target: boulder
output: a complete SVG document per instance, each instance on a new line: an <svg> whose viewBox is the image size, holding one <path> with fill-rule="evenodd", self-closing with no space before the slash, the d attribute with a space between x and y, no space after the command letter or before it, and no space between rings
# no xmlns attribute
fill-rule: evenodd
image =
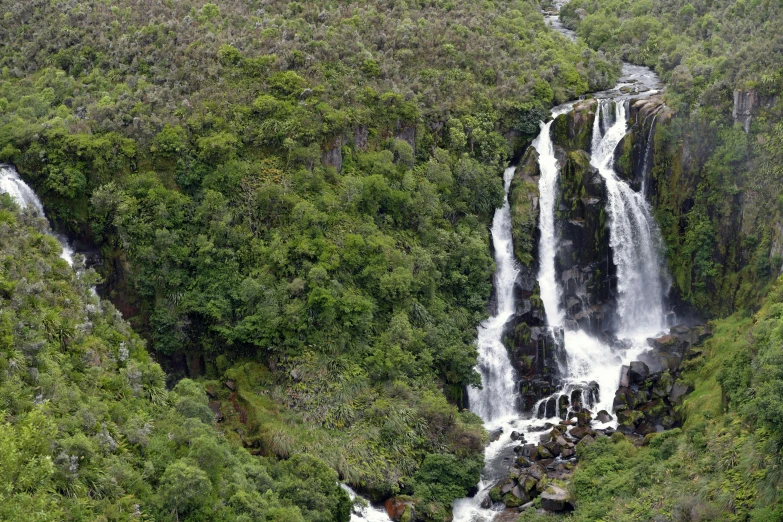
<svg viewBox="0 0 783 522"><path fill-rule="evenodd" d="M609 422L613 420L613 418L606 410L602 410L598 412L597 416L597 420L602 423L604 423Z"/></svg>
<svg viewBox="0 0 783 522"><path fill-rule="evenodd" d="M395 497L393 497L386 500L384 506L389 517L391 519L395 521L400 521L403 517L407 510L411 515L410 519L414 519L414 502L405 500Z"/></svg>
<svg viewBox="0 0 783 522"><path fill-rule="evenodd" d="M692 391L692 387L686 384L681 381L676 381L672 386L671 391L669 395L669 399L672 404L677 403L683 396Z"/></svg>
<svg viewBox="0 0 783 522"><path fill-rule="evenodd" d="M543 509L552 512L561 512L573 508L570 493L565 489L551 484L541 495L541 505Z"/></svg>
<svg viewBox="0 0 783 522"><path fill-rule="evenodd" d="M579 427L572 428L569 433L576 439L581 439L593 433L593 430L588 426L577 426Z"/></svg>
<svg viewBox="0 0 783 522"><path fill-rule="evenodd" d="M626 388L630 386L630 369L628 365L622 365L620 373L620 387L626 387Z"/></svg>
<svg viewBox="0 0 783 522"><path fill-rule="evenodd" d="M537 450L536 454L538 459L549 459L554 457L554 456L546 447L541 444L539 444L537 448Z"/></svg>
<svg viewBox="0 0 783 522"><path fill-rule="evenodd" d="M633 361L630 365L629 371L631 383L640 383L648 377L650 373L649 368L644 362L638 361Z"/></svg>
<svg viewBox="0 0 783 522"><path fill-rule="evenodd" d="M511 494L523 503L529 502L530 498L523 486L517 485L511 490Z"/></svg>

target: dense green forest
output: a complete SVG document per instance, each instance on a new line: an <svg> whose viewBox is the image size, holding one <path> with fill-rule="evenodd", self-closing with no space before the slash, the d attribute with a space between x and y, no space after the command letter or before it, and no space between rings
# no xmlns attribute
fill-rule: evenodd
<svg viewBox="0 0 783 522"><path fill-rule="evenodd" d="M337 473L318 457L301 454L284 461L256 457L216 432L204 386L185 378L167 392L164 370L150 358L143 341L107 300L100 300L90 291L96 275L90 271L74 271L59 255L61 246L48 232L48 223L29 212L22 213L7 195L0 195L0 413L0 519L11 521L250 520L323 521L346 521L351 506L347 495L337 484Z"/></svg>
<svg viewBox="0 0 783 522"><path fill-rule="evenodd" d="M225 436L271 458L307 454L323 459L345 481L378 498L404 493L419 501L419 516L444 519L452 502L477 483L485 435L479 418L461 409L465 385L480 383L474 368L476 326L485 315L494 269L486 226L503 197L501 170L533 137L551 105L614 84L620 64L547 28L536 3L525 0L470 3L441 0L389 2L176 1L0 1L0 160L14 164L39 193L56 228L100 249L101 292L117 306L169 372L169 386L187 376L208 385L222 409Z"/></svg>
<svg viewBox="0 0 783 522"><path fill-rule="evenodd" d="M571 483L577 520L782 521L783 283L776 282L783 264L783 59L780 4L763 0L573 0L560 11L563 22L580 36L574 43L546 26L538 2L527 0L464 2L441 0L286 2L280 1L0 0L0 161L13 164L41 197L54 227L99 252L95 269L67 267L45 222L0 199L0 520L193 520L348 521L351 503L337 482L346 482L377 500L395 496L415 504L417 520L448 521L453 500L465 496L478 482L487 435L479 418L466 410L465 386L477 384L475 328L488 314L494 267L487 226L503 197L501 170L525 150L552 106L615 85L621 59L653 67L667 84L664 99L671 118L656 127L651 201L664 237L675 297L690 311L712 319L713 337L688 363L683 376L695 389L683 405L684 426L633 444L619 434L579 448L580 463ZM516 244L523 263L534 258ZM96 282L103 300L89 291ZM540 517L529 509L521 520Z"/></svg>

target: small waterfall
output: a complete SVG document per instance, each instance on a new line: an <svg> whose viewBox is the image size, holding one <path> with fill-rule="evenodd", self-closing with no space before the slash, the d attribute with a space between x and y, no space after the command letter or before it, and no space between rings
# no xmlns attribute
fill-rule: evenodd
<svg viewBox="0 0 783 522"><path fill-rule="evenodd" d="M641 176L642 174L641 194L646 197L647 193L647 183L649 174L652 168L652 163L651 159L653 146L653 139L657 115L656 113L652 120L646 142L645 152L643 160L642 171Z"/></svg>
<svg viewBox="0 0 783 522"><path fill-rule="evenodd" d="M372 506L367 500L361 497L351 488L345 484L340 484L341 488L348 494L351 501L356 502L359 498L368 504L365 506L361 506L354 505L351 512L350 522L392 522L385 509Z"/></svg>
<svg viewBox="0 0 783 522"><path fill-rule="evenodd" d="M477 343L479 352L477 368L482 378L482 389L472 388L468 390L470 409L488 423L513 415L516 409L515 373L510 361L507 350L502 341L503 328L514 313L514 283L519 272L513 251L510 210L508 193L516 168L508 167L504 173L505 200L502 207L495 212L491 230L496 265L495 284L497 299L497 312L479 326Z"/></svg>
<svg viewBox="0 0 783 522"><path fill-rule="evenodd" d="M0 165L0 193L5 193L11 196L16 202L20 206L24 209L30 209L40 217L46 219L43 207L41 202L33 190L21 179L15 169L8 165ZM74 251L64 236L52 233L52 235L62 244L62 252L60 257L66 261L69 265L73 266L73 259Z"/></svg>
<svg viewBox="0 0 783 522"><path fill-rule="evenodd" d="M608 213L610 220L610 245L617 270L618 290L618 313L621 320L619 334L628 337L648 336L662 330L664 326L663 299L664 288L661 263L662 242L659 231L643 194L633 191L627 183L619 179L613 168L614 150L626 133L626 103L619 102L615 104L615 122L601 137L592 153L591 163L605 180L608 196ZM601 113L609 112L612 100L600 100ZM593 133L601 133L598 124L594 124Z"/></svg>

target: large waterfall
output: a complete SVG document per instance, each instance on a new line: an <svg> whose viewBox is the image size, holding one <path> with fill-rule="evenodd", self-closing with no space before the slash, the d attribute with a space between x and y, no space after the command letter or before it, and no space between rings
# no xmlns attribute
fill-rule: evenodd
<svg viewBox="0 0 783 522"><path fill-rule="evenodd" d="M617 309L619 320L614 331L623 343L609 343L571 325L562 336L567 363L561 370L561 390L539 401L534 410L552 418L525 416L515 410L516 392L510 360L502 341L503 328L513 315L514 307L513 285L518 272L513 255L508 198L495 214L492 233L497 269L495 282L498 304L496 314L481 325L478 332L479 364L483 389L469 389L471 410L480 415L488 428L497 438L485 450L486 465L476 496L454 502L454 521L489 521L497 513L486 508L488 491L503 474L513 456L513 448L517 443L509 436L515 431L532 440L537 440L535 433L547 422L559 422L559 403L551 410L553 399L579 389L592 394L590 407L593 412L603 410L612 411L612 402L620 380L620 368L647 350L646 338L660 333L664 326L663 297L665 278L661 262L661 238L644 196L618 177L613 167L615 149L627 132L626 109L627 99L616 90L599 100L594 121L590 163L599 173L606 187L612 261L617 268ZM532 145L538 153L539 172L539 209L538 284L549 328L566 328L565 312L561 306L563 290L558 282L557 259L559 244L558 221L556 217L560 169L551 135L552 120L541 124L541 132ZM510 167L503 175L507 194L515 169ZM573 104L567 104L553 109L553 118L568 111Z"/></svg>
<svg viewBox="0 0 783 522"><path fill-rule="evenodd" d="M16 170L12 167L8 165L0 165L0 193L4 193L9 195L15 200L18 205L24 209L30 209L40 217L45 218L44 208L40 200L35 193L19 176ZM62 251L60 257L66 261L69 265L73 266L73 258L74 252L67 240L64 236L52 233L62 245Z"/></svg>
<svg viewBox="0 0 783 522"><path fill-rule="evenodd" d="M659 231L643 194L635 191L625 182L619 179L613 168L614 150L627 132L626 101L600 100L593 128L594 149L591 153L591 164L599 171L605 182L608 195L608 212L610 220L610 245L617 270L618 292L618 313L621 320L618 332L620 336L642 338L658 332L664 327L663 294L663 282L661 262L662 243ZM599 111L602 116L608 113L614 113L614 123L600 137L599 120Z"/></svg>
<svg viewBox="0 0 783 522"><path fill-rule="evenodd" d="M478 369L482 377L483 388L479 389L471 387L468 391L471 410L482 418L488 425L497 420L514 414L516 398L514 371L508 356L507 350L502 341L503 328L514 313L514 283L519 271L514 257L511 230L510 206L508 199L509 188L515 172L515 167L509 167L504 173L505 200L502 208L495 212L491 230L496 267L495 284L497 299L497 308L495 314L480 325L478 332Z"/></svg>

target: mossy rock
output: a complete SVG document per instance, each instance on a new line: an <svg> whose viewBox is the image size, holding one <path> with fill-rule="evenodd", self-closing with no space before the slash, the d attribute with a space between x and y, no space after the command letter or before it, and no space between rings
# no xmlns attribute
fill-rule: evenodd
<svg viewBox="0 0 783 522"><path fill-rule="evenodd" d="M587 100L587 101L577 104L572 111L557 117L551 127L553 143L567 150L580 150L589 151L592 139L592 129L596 111L597 104L596 100Z"/></svg>
<svg viewBox="0 0 783 522"><path fill-rule="evenodd" d="M539 175L538 155L534 147L529 147L522 159L513 179L509 191L509 199L512 229L512 234L515 255L520 262L526 266L531 266L536 256L536 244L535 237L538 221L538 186L533 179Z"/></svg>

